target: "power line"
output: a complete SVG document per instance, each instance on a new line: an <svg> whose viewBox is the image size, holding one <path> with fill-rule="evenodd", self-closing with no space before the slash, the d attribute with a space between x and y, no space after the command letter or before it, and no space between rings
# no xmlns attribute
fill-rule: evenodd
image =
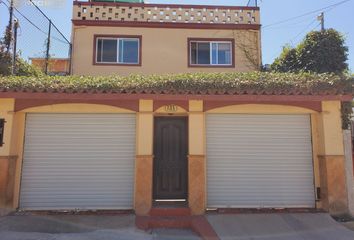
<svg viewBox="0 0 354 240"><path fill-rule="evenodd" d="M305 16L317 13L322 11L331 10L336 7L345 3L352 0L343 0L343 1L327 6L322 8L305 13L297 16L293 17L280 21L269 24L262 27L263 29L272 26L277 25L291 21Z"/></svg>
<svg viewBox="0 0 354 240"><path fill-rule="evenodd" d="M31 0L29 0L35 7L38 11L40 11L45 18L47 18L47 20L51 22L54 28L59 32L59 33L67 42L68 43L70 44L70 42L61 32L56 26L54 23L52 23L51 19L49 19L43 11Z"/></svg>
<svg viewBox="0 0 354 240"><path fill-rule="evenodd" d="M310 22L312 23L308 25L306 29L305 29L301 32L295 37L290 40L286 41L288 42L286 43L291 42L297 38L297 37L301 35L301 33L302 33L315 22L313 21L314 22ZM274 55L272 55L271 59L273 59L278 55L280 54L282 50L278 50ZM314 27L309 31L312 31L321 25L321 23L319 23Z"/></svg>
<svg viewBox="0 0 354 240"><path fill-rule="evenodd" d="M303 33L311 26L317 21L317 19L313 19L315 20L311 21L311 23L309 24L303 29L294 37L290 40L291 43Z"/></svg>
<svg viewBox="0 0 354 240"><path fill-rule="evenodd" d="M15 11L19 14L33 26L38 30L45 34L47 34L46 32L41 29L29 19L24 15L16 8L14 6ZM3 3L9 8L10 7L3 2L2 2L2 4ZM7 2L9 1L7 0L6 0Z"/></svg>
<svg viewBox="0 0 354 240"><path fill-rule="evenodd" d="M264 29L265 30L269 31L270 30L278 29L289 28L299 28L305 26L303 25L307 23L312 20L313 20L316 15L315 15L308 17L303 19L303 20L292 23L286 24L287 25L274 26L274 27L272 26L268 28Z"/></svg>
<svg viewBox="0 0 354 240"><path fill-rule="evenodd" d="M23 14L15 7L14 6L15 11L19 14L26 20L34 27L41 32L46 35L48 34L47 32L43 30L39 27ZM62 40L52 36L51 38L52 38L62 43L67 44L71 44L68 42L66 42ZM1 2L4 3L9 9L9 7L5 2ZM5 0L8 2L9 4L9 0ZM60 33L59 29L58 32Z"/></svg>

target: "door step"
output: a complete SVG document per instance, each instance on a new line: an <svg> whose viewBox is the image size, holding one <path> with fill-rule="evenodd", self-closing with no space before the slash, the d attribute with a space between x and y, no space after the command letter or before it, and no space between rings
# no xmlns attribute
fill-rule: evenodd
<svg viewBox="0 0 354 240"><path fill-rule="evenodd" d="M196 233L204 239L216 240L219 239L216 233L212 227L204 216L191 216L191 212L189 208L154 208L150 210L149 216L136 216L136 226L140 229L146 231L153 229L162 228L179 228L190 229Z"/></svg>
<svg viewBox="0 0 354 240"><path fill-rule="evenodd" d="M184 207L173 208L169 207L155 207L150 210L149 215L155 217L157 216L164 217L184 216L191 216L191 212L190 208Z"/></svg>

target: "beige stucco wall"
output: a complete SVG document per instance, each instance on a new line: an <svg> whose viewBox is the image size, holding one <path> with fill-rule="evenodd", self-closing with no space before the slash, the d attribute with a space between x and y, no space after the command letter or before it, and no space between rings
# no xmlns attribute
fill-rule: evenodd
<svg viewBox="0 0 354 240"><path fill-rule="evenodd" d="M194 214L202 214L206 205L206 196L205 139L205 115L209 113L237 113L270 114L311 114L311 121L315 186L321 188L321 198L316 204L316 208L323 208L334 214L344 214L348 206L346 193L344 153L339 101L326 101L322 102L323 111L319 113L309 109L293 106L258 104L232 105L203 112L203 101L189 100L189 109L180 109L174 113L164 112L164 106L154 111L153 106L153 100L146 100L139 101L139 111L137 115L137 156L135 164L135 209L138 214L147 214L152 205L153 142L153 124L154 116L184 115L189 117L189 204ZM30 108L14 113L14 99L0 99L0 117L5 117L6 121L4 146L0 148L0 193L7 198L0 200L0 207L10 207L17 208L19 195L25 120L25 114L30 112L51 113L77 112L86 113L124 113L133 111L115 107L95 104L59 104Z"/></svg>
<svg viewBox="0 0 354 240"><path fill-rule="evenodd" d="M11 134L13 122L14 108L15 100L13 99L0 99L0 118L2 118L6 120L4 131L4 144L0 149L0 156L6 156L10 154L11 138L12 134Z"/></svg>
<svg viewBox="0 0 354 240"><path fill-rule="evenodd" d="M257 70L255 64L260 65L260 54L259 31L251 30L193 29L153 28L120 27L92 26L74 26L72 35L73 43L72 73L76 75L102 75L119 74L123 75L134 74L156 74L171 73L202 72L222 72L245 71ZM94 47L93 43L95 34L120 35L142 35L142 66L115 66L93 65L93 53ZM188 67L188 55L187 38L231 38L235 39L235 68L206 68ZM246 50L250 54L245 54ZM253 56L247 58L246 55Z"/></svg>

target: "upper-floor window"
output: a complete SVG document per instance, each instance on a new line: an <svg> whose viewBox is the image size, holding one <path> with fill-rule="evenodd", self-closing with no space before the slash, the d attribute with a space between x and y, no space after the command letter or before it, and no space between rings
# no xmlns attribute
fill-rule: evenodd
<svg viewBox="0 0 354 240"><path fill-rule="evenodd" d="M96 51L95 62L98 64L111 64L134 65L141 65L141 50L140 52L141 44L141 37L121 36L114 37L106 36L95 36L95 43Z"/></svg>
<svg viewBox="0 0 354 240"><path fill-rule="evenodd" d="M234 67L234 48L233 39L229 40L223 40L215 39L211 40L203 39L189 39L189 65L191 66L222 67Z"/></svg>

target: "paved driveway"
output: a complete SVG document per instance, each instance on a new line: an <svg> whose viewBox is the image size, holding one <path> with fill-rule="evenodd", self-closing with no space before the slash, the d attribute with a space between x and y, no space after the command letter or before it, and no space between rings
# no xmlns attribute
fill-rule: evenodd
<svg viewBox="0 0 354 240"><path fill-rule="evenodd" d="M327 213L304 213L288 214L290 213L278 214L233 214L225 215L210 214L206 217L221 239L250 240L319 240L354 240L354 232L346 228L334 220Z"/></svg>
<svg viewBox="0 0 354 240"><path fill-rule="evenodd" d="M127 240L138 240L142 239L163 240L195 240L200 239L195 233L190 230L176 229L156 229L149 232L145 232L135 228L135 216L131 214L123 215L33 215L28 213L24 214L17 213L14 215L0 217L0 240L118 240L122 239Z"/></svg>
<svg viewBox="0 0 354 240"><path fill-rule="evenodd" d="M159 229L148 232L144 232L135 228L135 215L43 215L39 216L28 214L21 215L16 214L0 218L0 240L94 240L139 239L188 240L200 239L194 233L188 230L173 230ZM354 232L344 227L332 219L328 214L320 213L299 213L296 214L208 214L207 218L221 239L263 240L332 240L336 239L341 240L354 240Z"/></svg>
<svg viewBox="0 0 354 240"><path fill-rule="evenodd" d="M98 215L47 215L36 216L27 214L25 215L17 215L7 216L0 218L0 240L80 240L103 239L101 240L132 239L152 239L152 235L138 230L135 227L135 215L129 215L108 216Z"/></svg>

